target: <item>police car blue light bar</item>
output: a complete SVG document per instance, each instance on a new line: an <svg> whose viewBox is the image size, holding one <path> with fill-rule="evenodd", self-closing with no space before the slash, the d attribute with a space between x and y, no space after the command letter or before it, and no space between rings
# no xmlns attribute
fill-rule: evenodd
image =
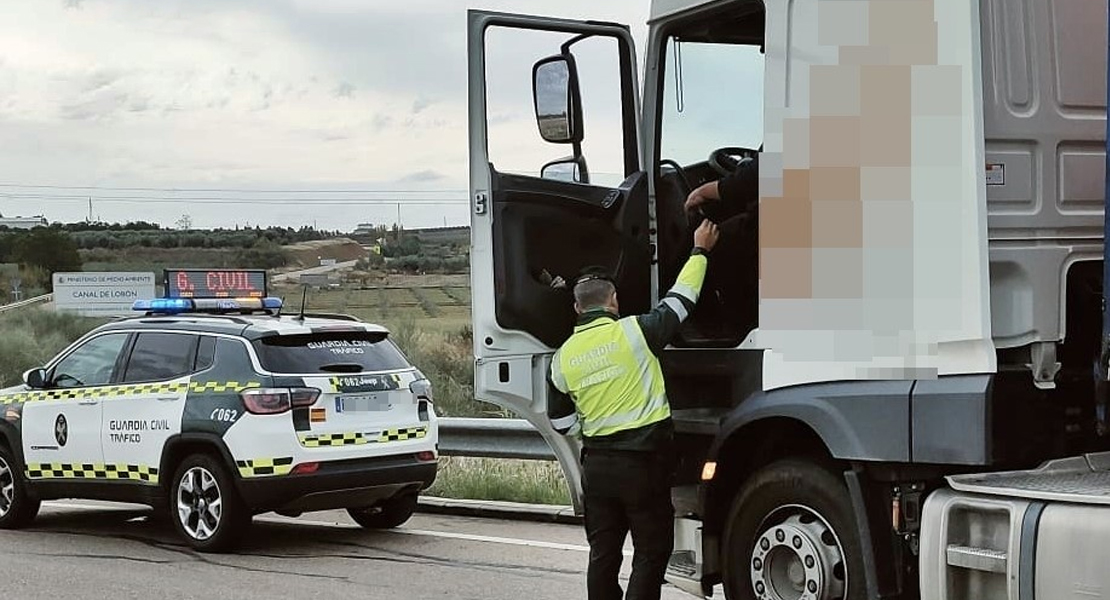
<svg viewBox="0 0 1110 600"><path fill-rule="evenodd" d="M184 312L193 309L193 301L189 299L179 298L159 298L150 300L138 300L133 303L133 310L138 311L164 313L173 314L171 313Z"/></svg>
<svg viewBox="0 0 1110 600"><path fill-rule="evenodd" d="M133 310L151 313L166 314L177 314L187 312L205 312L214 313L250 310L276 310L282 308L283 304L281 298L271 297L261 298L250 297L246 298L162 298L136 301L133 305Z"/></svg>

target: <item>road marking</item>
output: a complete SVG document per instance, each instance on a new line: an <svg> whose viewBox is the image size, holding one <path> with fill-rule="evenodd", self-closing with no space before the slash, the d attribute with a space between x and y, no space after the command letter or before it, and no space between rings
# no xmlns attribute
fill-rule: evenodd
<svg viewBox="0 0 1110 600"><path fill-rule="evenodd" d="M402 527L395 529L381 531L387 533L447 539L454 539L479 542L581 552L588 553L590 550L588 546L514 538L481 535L406 528ZM350 529L361 529L359 525L297 518L278 517L260 517L259 520L281 523L302 524ZM625 550L624 554L628 556L632 555L631 551Z"/></svg>
<svg viewBox="0 0 1110 600"><path fill-rule="evenodd" d="M535 540L418 529L400 528L381 531L384 533L445 539L452 539L478 542L588 553L590 550L588 546ZM275 515L254 518L259 521L277 523L309 525L344 529L362 529L360 525L326 521L286 517ZM43 505L64 508L95 510L121 510L150 509L142 505L101 505L76 502L50 502ZM622 552L626 556L632 556L632 551L627 548Z"/></svg>

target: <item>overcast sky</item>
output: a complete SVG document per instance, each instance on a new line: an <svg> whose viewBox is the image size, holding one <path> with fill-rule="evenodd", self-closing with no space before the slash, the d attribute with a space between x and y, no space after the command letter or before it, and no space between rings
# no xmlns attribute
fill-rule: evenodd
<svg viewBox="0 0 1110 600"><path fill-rule="evenodd" d="M0 212L5 216L42 214L52 221L80 221L88 215L91 194L93 217L108 221L148 220L171 226L185 213L199 227L246 225L311 226L349 231L359 222L394 222L398 207L325 204L318 199L408 199L465 201L467 197L466 11L468 7L631 23L641 61L649 0L408 0L26 0L4 0L4 18L0 20L0 187ZM402 206L402 222L409 227L467 223L466 204ZM535 136L530 106L497 117ZM297 202L233 204L228 199L253 201L289 197L271 190L316 190L295 195ZM336 194L341 189L379 191Z"/></svg>

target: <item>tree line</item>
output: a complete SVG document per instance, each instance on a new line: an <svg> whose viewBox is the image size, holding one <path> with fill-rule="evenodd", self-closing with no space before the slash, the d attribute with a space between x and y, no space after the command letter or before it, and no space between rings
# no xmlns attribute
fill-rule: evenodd
<svg viewBox="0 0 1110 600"><path fill-rule="evenodd" d="M216 229L208 230L191 229L187 230L165 229L158 225L142 222L123 224L78 223L62 225L60 229L69 233L73 238L79 249L119 249L139 247L164 248L239 248L246 249L255 247L261 242L277 245L285 245L337 237L342 234L336 231L324 231L305 226L298 229L286 227Z"/></svg>

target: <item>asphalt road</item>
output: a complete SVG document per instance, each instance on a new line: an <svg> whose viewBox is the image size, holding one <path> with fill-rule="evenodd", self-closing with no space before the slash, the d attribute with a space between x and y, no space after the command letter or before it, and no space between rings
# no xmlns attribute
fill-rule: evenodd
<svg viewBox="0 0 1110 600"><path fill-rule="evenodd" d="M0 532L0 562L5 573L2 597L25 600L108 599L327 599L390 599L429 598L489 600L565 600L585 598L585 571L589 552L581 528L573 526L419 514L394 531L367 531L356 526L344 512L309 513L295 520L270 514L257 517L244 546L235 554L198 554L185 547L168 522L152 519L148 508L80 501L45 503L32 529ZM688 600L692 597L666 585L662 597L667 600ZM624 568L626 578L631 562L629 543Z"/></svg>

